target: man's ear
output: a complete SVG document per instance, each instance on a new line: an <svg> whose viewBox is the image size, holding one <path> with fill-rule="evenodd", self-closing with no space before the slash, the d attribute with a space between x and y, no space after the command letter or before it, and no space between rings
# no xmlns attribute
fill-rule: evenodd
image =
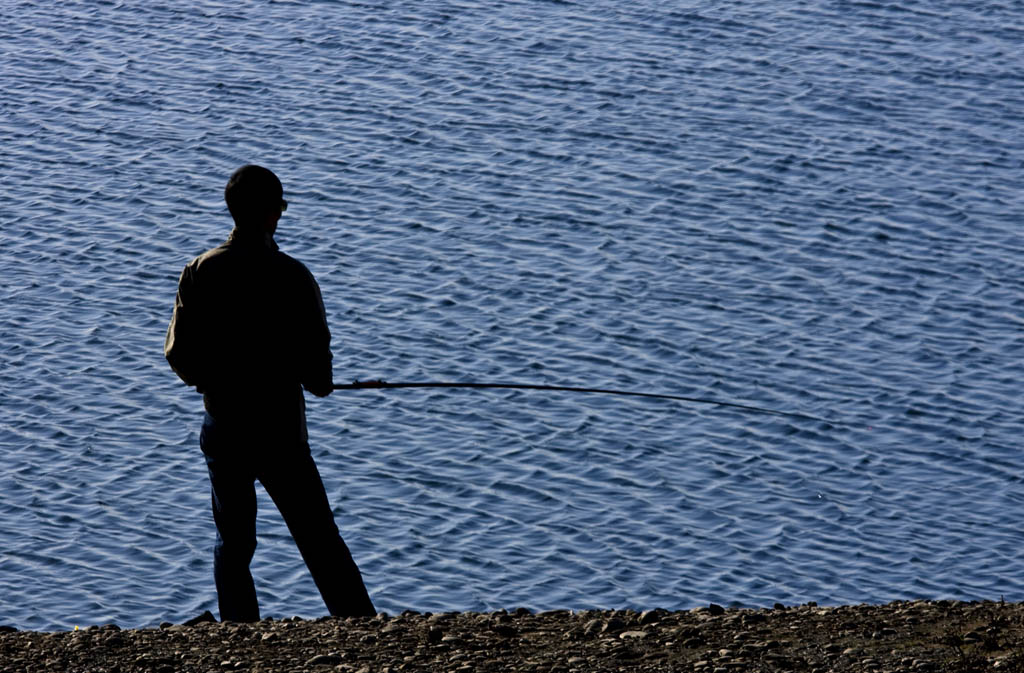
<svg viewBox="0 0 1024 673"><path fill-rule="evenodd" d="M281 214L279 210L275 209L268 212L264 221L263 227L264 231L272 235L275 233Z"/></svg>

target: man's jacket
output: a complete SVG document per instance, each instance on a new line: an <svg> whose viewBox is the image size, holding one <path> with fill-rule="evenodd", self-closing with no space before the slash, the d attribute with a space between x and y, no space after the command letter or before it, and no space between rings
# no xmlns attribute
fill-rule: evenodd
<svg viewBox="0 0 1024 673"><path fill-rule="evenodd" d="M303 264L280 251L270 235L235 228L226 242L192 260L181 273L173 316L167 333L164 352L172 368L183 381L204 394L205 409L220 425L259 437L306 440L305 407L302 386L319 395L329 392L332 379L330 340L321 294L315 279Z"/></svg>

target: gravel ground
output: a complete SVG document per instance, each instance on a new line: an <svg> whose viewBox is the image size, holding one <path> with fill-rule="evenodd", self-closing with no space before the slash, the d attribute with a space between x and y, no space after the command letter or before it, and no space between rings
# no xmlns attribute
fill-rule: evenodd
<svg viewBox="0 0 1024 673"><path fill-rule="evenodd" d="M267 620L251 624L216 623L208 612L184 625L165 624L153 629L123 630L114 625L95 626L73 632L22 632L0 626L0 670L4 672L135 673L334 671L349 673L511 671L589 672L594 671L690 671L705 673L781 671L947 672L992 671L1024 672L1024 604L996 602L919 601L840 607L799 606L768 609L724 609L715 605L682 612L653 611L515 612L378 615L373 618L339 618Z"/></svg>

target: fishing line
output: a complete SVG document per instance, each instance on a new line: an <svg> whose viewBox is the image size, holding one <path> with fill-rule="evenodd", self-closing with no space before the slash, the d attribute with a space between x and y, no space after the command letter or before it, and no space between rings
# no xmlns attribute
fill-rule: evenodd
<svg viewBox="0 0 1024 673"><path fill-rule="evenodd" d="M357 381L347 384L333 384L333 390L391 389L412 388L450 388L534 390L590 393L665 399L740 409L745 411L782 416L830 424L841 424L843 423L800 413L783 411L755 406L706 398L699 398L668 394L608 389L534 384L510 383L442 382L402 382L390 383L379 379L369 381Z"/></svg>

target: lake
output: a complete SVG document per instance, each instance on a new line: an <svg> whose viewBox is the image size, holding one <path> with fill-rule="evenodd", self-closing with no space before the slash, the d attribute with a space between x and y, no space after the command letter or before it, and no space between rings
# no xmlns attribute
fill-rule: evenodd
<svg viewBox="0 0 1024 673"><path fill-rule="evenodd" d="M281 176L289 203L276 241L310 268L320 283L333 335L335 380L519 382L671 394L769 408L819 420L707 404L570 392L442 389L341 392L308 402L311 444L343 533L379 611L625 608L873 603L906 598L1024 600L1021 427L1024 410L1024 5L1020 2L632 2L507 1L225 3L201 0L163 6L116 2L12 3L0 11L0 181L0 452L0 624L50 631L111 622L134 627L181 621L215 606L208 481L197 443L202 399L172 374L161 353L179 274L187 260L224 240L232 226L221 195L228 175L245 162L265 164ZM316 617L327 612L274 506L262 493L254 573L264 615Z"/></svg>

